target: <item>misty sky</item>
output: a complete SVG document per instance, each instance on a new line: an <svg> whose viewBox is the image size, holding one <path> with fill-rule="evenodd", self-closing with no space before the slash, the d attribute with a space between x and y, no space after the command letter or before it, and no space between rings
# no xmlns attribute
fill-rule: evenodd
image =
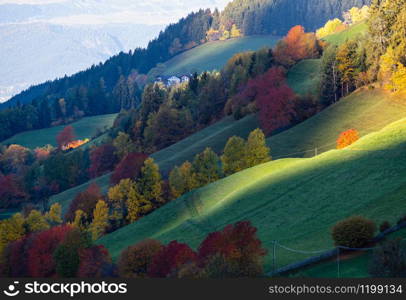
<svg viewBox="0 0 406 300"><path fill-rule="evenodd" d="M23 20L19 20L19 22L30 22L43 21L58 24L72 25L77 24L99 24L114 23L157 24L166 24L175 22L180 18L187 15L189 12L198 10L200 8L212 8L217 7L222 10L230 0L0 0L0 5L7 4L17 4L22 6L18 8L18 11L31 11L29 8L34 6L40 10L31 10L37 12L36 15L30 15Z"/></svg>

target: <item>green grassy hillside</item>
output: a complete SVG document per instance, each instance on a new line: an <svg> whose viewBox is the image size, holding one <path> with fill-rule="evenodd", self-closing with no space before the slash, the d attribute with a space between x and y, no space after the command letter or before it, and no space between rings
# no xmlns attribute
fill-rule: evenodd
<svg viewBox="0 0 406 300"><path fill-rule="evenodd" d="M191 136L175 144L152 155L158 165L164 174L168 174L175 165L180 165L187 160L192 160L195 155L203 151L206 147L210 147L219 153L224 147L229 137L236 135L246 138L250 132L259 127L256 117L252 115L236 122L231 116L207 128L202 130ZM90 184L95 183L99 185L105 193L109 187L110 173L82 185L68 190L52 197L49 202L53 203L57 202L61 203L64 212L67 209L72 199L80 192L85 190Z"/></svg>
<svg viewBox="0 0 406 300"><path fill-rule="evenodd" d="M49 128L31 131L24 132L14 136L2 142L2 144L18 144L28 148L34 149L48 144L56 146L56 135L67 125L58 126ZM86 117L76 122L71 124L75 130L76 138L79 139L91 138L96 135L100 131L102 131L111 127L117 115L115 114L108 115L103 115L90 117Z"/></svg>
<svg viewBox="0 0 406 300"><path fill-rule="evenodd" d="M275 158L286 157L309 157L314 156L317 147L317 152L319 153L336 148L336 140L340 133L349 129L354 129L358 130L361 136L381 129L385 126L406 116L406 98L402 95L395 95L379 89L374 90L361 90L356 92L334 104L315 116L300 124L275 136L268 138L268 143L271 148L271 153Z"/></svg>
<svg viewBox="0 0 406 300"><path fill-rule="evenodd" d="M338 33L331 35L328 36L324 38L323 39L329 43L335 45L339 45L343 44L346 40L354 39L358 36L365 33L368 29L368 25L367 24L363 22L352 26L348 29Z"/></svg>
<svg viewBox="0 0 406 300"><path fill-rule="evenodd" d="M368 272L373 253L373 250L368 250L350 254L350 256L346 255L340 257L339 268L337 265L337 257L335 257L330 260L322 262L300 269L294 271L289 274L285 274L285 276L303 277L320 278L363 278L370 277L369 272ZM402 245L406 247L406 230L402 229L389 235L388 239L402 239Z"/></svg>
<svg viewBox="0 0 406 300"><path fill-rule="evenodd" d="M254 51L264 47L273 47L279 39L279 37L271 36L250 36L246 37L224 41L220 41L210 42L194 48L179 55L166 62L158 69L153 69L150 75L164 75L164 76L189 74L195 72L200 73L205 71L220 70L232 56L238 53L248 51Z"/></svg>
<svg viewBox="0 0 406 300"><path fill-rule="evenodd" d="M287 77L288 85L293 89L295 93L302 95L311 94L317 96L319 92L320 80L320 67L321 59L308 59L300 62L291 68L288 73Z"/></svg>
<svg viewBox="0 0 406 300"><path fill-rule="evenodd" d="M406 203L402 197L393 197L393 193L406 186L406 162L404 155L406 148L406 119L402 119L379 132L370 134L345 150L333 150L313 158L305 159L292 159L275 161L241 172L182 197L135 223L102 238L99 242L106 246L116 259L122 249L147 237L167 242L174 240L185 242L195 248L208 233L222 228L228 224L243 220L249 220L259 229L258 233L266 248L271 249L273 240L293 249L312 251L328 249L334 245L330 237L330 229L338 221L349 216L361 214L374 220L379 223L385 220L395 222L406 210ZM291 252L278 247L276 259L277 268L314 255ZM272 258L270 250L266 260L266 269L270 271Z"/></svg>
<svg viewBox="0 0 406 300"><path fill-rule="evenodd" d="M395 96L380 90L372 91L358 91L310 119L296 126L277 135L270 137L267 141L274 159L289 157L309 157L314 156L316 147L318 154L336 147L335 142L339 134L347 129L354 128L358 130L362 136L380 129L389 124L406 116L406 103L401 96ZM253 130L259 127L256 117L252 115L238 121L227 118L193 135L174 145L152 155L164 173L168 173L173 166L182 164L185 160L190 160L207 147L211 147L218 152L222 150L228 138L234 135L245 137ZM76 194L84 190L92 183L96 183L106 192L109 186L109 174L54 196L50 198L51 203L60 202L65 211Z"/></svg>

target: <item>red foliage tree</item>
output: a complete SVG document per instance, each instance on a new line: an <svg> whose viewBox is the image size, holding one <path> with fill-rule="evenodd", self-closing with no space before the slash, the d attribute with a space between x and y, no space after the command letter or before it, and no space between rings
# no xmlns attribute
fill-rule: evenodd
<svg viewBox="0 0 406 300"><path fill-rule="evenodd" d="M92 216L97 203L99 200L103 199L103 195L100 188L97 184L93 183L84 192L78 193L74 199L71 203L69 209L65 215L65 221L73 221L75 217L76 210L82 210L86 215L89 221L91 221Z"/></svg>
<svg viewBox="0 0 406 300"><path fill-rule="evenodd" d="M342 149L347 147L356 142L360 138L359 135L358 131L354 129L351 129L344 132L342 132L337 140L337 149Z"/></svg>
<svg viewBox="0 0 406 300"><path fill-rule="evenodd" d="M99 278L107 276L110 268L112 264L112 260L108 251L104 246L99 245L84 249L79 250L80 264L78 272L78 277L83 278Z"/></svg>
<svg viewBox="0 0 406 300"><path fill-rule="evenodd" d="M23 190L17 179L15 175L9 175L5 176L0 173L0 208L7 208L15 206L25 201L29 197Z"/></svg>
<svg viewBox="0 0 406 300"><path fill-rule="evenodd" d="M55 262L53 256L55 250L65 237L68 232L73 228L69 226L58 226L42 232L38 233L31 237L30 243L30 247L28 251L28 272L31 277L39 278L54 277L56 274L56 267Z"/></svg>
<svg viewBox="0 0 406 300"><path fill-rule="evenodd" d="M90 158L91 164L90 163L89 173L92 178L99 177L107 172L111 171L116 163L117 159L116 154L115 156L116 149L113 145L109 144L105 144L98 147L92 150L90 154Z"/></svg>
<svg viewBox="0 0 406 300"><path fill-rule="evenodd" d="M262 271L262 266L261 261L267 252L262 246L261 242L256 235L257 229L252 226L250 222L246 221L244 222L239 222L233 225L226 226L223 230L209 234L205 240L201 244L198 251L199 264L203 265L211 258L217 256L225 257L224 259L238 265L238 270L241 276L249 276L255 274L260 274Z"/></svg>
<svg viewBox="0 0 406 300"><path fill-rule="evenodd" d="M26 237L11 243L7 246L5 254L5 263L3 266L5 267L3 276L8 277L15 278L19 278L28 277L27 258L27 250L29 243L30 239Z"/></svg>
<svg viewBox="0 0 406 300"><path fill-rule="evenodd" d="M57 135L56 139L59 149L62 149L62 147L68 144L73 141L75 137L74 130L72 126L67 126Z"/></svg>
<svg viewBox="0 0 406 300"><path fill-rule="evenodd" d="M145 160L149 157L145 154L141 153L131 153L122 159L122 160L116 167L111 177L111 183L115 185L119 183L123 179L136 179L140 174L142 166L143 167Z"/></svg>
<svg viewBox="0 0 406 300"><path fill-rule="evenodd" d="M289 125L295 113L295 107L294 102L295 96L294 92L290 89L286 82L284 71L282 68L274 67L264 74L250 80L242 92L237 96L251 101L255 101L258 109L261 126L266 134L270 134L275 130Z"/></svg>
<svg viewBox="0 0 406 300"><path fill-rule="evenodd" d="M188 263L195 262L197 258L197 254L186 244L179 243L176 241L172 241L153 257L152 261L148 269L148 276L155 278L164 278L169 276L175 273L183 266Z"/></svg>

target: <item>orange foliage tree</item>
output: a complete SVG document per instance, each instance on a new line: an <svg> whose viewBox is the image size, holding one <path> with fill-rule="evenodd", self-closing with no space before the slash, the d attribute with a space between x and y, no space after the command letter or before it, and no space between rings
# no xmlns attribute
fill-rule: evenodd
<svg viewBox="0 0 406 300"><path fill-rule="evenodd" d="M337 149L343 149L359 140L359 135L358 131L354 129L351 129L344 132L342 132L337 140Z"/></svg>
<svg viewBox="0 0 406 300"><path fill-rule="evenodd" d="M303 26L298 25L292 28L288 33L284 39L279 42L274 51L275 59L281 64L288 67L294 64L294 63L303 59L312 58L317 58L320 54L321 47L314 33L306 33Z"/></svg>

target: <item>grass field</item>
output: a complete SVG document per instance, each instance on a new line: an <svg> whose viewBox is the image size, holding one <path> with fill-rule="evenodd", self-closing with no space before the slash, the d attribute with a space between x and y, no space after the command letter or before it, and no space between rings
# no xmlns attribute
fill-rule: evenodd
<svg viewBox="0 0 406 300"><path fill-rule="evenodd" d="M358 36L365 33L367 31L368 27L366 23L360 23L350 27L350 28L341 32L325 37L324 40L331 44L335 45L339 45L343 44L346 40L354 39Z"/></svg>
<svg viewBox="0 0 406 300"><path fill-rule="evenodd" d="M406 190L406 161L403 156L406 149L406 119L402 119L379 132L370 134L345 150L333 150L310 159L291 159L275 161L241 172L184 196L174 201L137 222L102 238L99 242L106 246L115 258L127 246L148 237L158 239L166 243L172 240L184 241L195 248L208 233L222 228L228 224L243 220L249 220L259 229L258 233L266 248L270 250L273 240L293 249L311 251L330 249L333 245L330 235L330 228L338 221L351 215L362 215L375 220L378 224L385 220L395 222L406 210L406 203L402 197L393 197L398 193ZM277 268L310 256L277 248L276 257ZM266 259L266 270L271 268L271 250Z"/></svg>
<svg viewBox="0 0 406 300"><path fill-rule="evenodd" d="M294 66L290 69L287 76L288 84L294 91L296 93L302 95L311 94L317 96L319 92L320 81L320 77L319 73L321 60L319 59L308 59L300 62Z"/></svg>
<svg viewBox="0 0 406 300"><path fill-rule="evenodd" d="M402 118L406 117L406 97L403 95L395 95L379 89L373 90L361 90L356 92L334 104L315 116L300 124L275 136L268 138L268 143L271 148L271 152L274 158L289 157L311 157L315 155L316 149L318 153L327 151L336 147L335 142L340 133L349 129L354 129L358 130L361 136L381 129L387 125Z"/></svg>
<svg viewBox="0 0 406 300"><path fill-rule="evenodd" d="M248 51L254 51L264 47L273 47L280 38L273 36L249 36L241 38L232 39L225 41L220 41L210 42L194 48L175 57L163 64L161 68L152 70L151 74L168 76L189 74L195 72L200 73L205 71L220 70L232 56L238 53Z"/></svg>
<svg viewBox="0 0 406 300"><path fill-rule="evenodd" d="M252 115L236 122L231 116L207 128L202 130L191 136L175 144L152 155L163 174L167 175L175 165L180 165L187 160L192 160L195 155L203 151L206 147L210 147L217 152L220 152L224 147L229 137L236 135L246 138L250 132L259 127L256 116ZM71 201L78 193L85 190L90 184L95 183L99 185L105 193L109 187L110 173L82 185L68 190L52 197L49 202L53 203L57 202L61 203L64 213L68 207Z"/></svg>
<svg viewBox="0 0 406 300"><path fill-rule="evenodd" d="M2 142L3 145L14 144L18 144L31 149L35 149L37 147L41 147L48 144L56 146L56 135L67 125L58 126L44 129L24 132L16 135ZM76 138L79 139L91 138L96 135L100 131L102 131L111 127L117 115L115 114L111 114L109 115L103 115L83 118L76 122L71 124L75 131Z"/></svg>
<svg viewBox="0 0 406 300"><path fill-rule="evenodd" d="M314 156L316 147L319 154L336 147L335 142L339 134L347 129L354 128L358 130L362 136L380 129L389 124L406 116L406 104L401 96L394 96L380 90L373 91L359 91L346 98L310 119L296 126L277 135L270 137L267 141L274 159L289 157L309 157ZM194 156L202 151L207 147L212 147L217 153L222 150L228 138L234 135L245 137L253 130L259 127L256 116L252 115L236 122L233 118L227 118L189 137L178 143L160 151L152 155L160 167L161 171L166 174L171 170L173 166L182 164L185 160L192 160ZM68 208L69 204L76 194L84 190L92 183L97 183L105 193L109 186L109 174L54 196L49 201L53 203L57 202L61 203L64 211Z"/></svg>
<svg viewBox="0 0 406 300"><path fill-rule="evenodd" d="M337 264L337 257L328 261L319 263L296 271L286 275L292 277L328 278L363 278L370 277L368 272L371 258L373 254L373 250L369 250L363 252L353 253L354 256L349 258L341 258ZM386 239L395 239L397 238L406 239L406 229L401 230L392 234ZM406 241L402 241L403 248L406 246Z"/></svg>

